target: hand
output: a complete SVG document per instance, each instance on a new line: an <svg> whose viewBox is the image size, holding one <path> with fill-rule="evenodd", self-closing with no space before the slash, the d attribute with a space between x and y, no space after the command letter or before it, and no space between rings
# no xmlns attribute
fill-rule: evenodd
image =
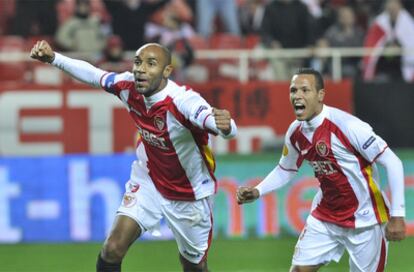
<svg viewBox="0 0 414 272"><path fill-rule="evenodd" d="M385 228L385 235L387 240L390 241L400 241L404 239L406 234L406 229L405 224L404 217L391 217Z"/></svg>
<svg viewBox="0 0 414 272"><path fill-rule="evenodd" d="M231 117L229 111L225 110L222 110L215 108L214 107L212 112L215 119L216 125L219 130L221 130L224 135L228 135L231 131Z"/></svg>
<svg viewBox="0 0 414 272"><path fill-rule="evenodd" d="M30 57L46 63L52 63L55 57L55 54L53 50L50 45L46 41L42 40L37 42L36 43L33 47L30 53Z"/></svg>
<svg viewBox="0 0 414 272"><path fill-rule="evenodd" d="M249 203L254 201L259 198L260 195L258 189L257 189L253 187L248 187L242 186L237 189L237 200L238 204L240 204Z"/></svg>

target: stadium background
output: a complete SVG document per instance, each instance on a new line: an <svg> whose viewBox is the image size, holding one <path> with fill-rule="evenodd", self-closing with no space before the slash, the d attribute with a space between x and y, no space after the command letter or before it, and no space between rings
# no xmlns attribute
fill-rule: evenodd
<svg viewBox="0 0 414 272"><path fill-rule="evenodd" d="M27 51L40 36L23 37L14 35L1 35L0 41L0 271L93 271L97 253L113 219L114 213L122 197L124 183L128 178L137 134L120 101L109 95L74 81L55 69L29 60ZM278 162L284 133L294 117L288 101L288 80L261 80L253 76L246 81L235 73L220 74L222 64L237 70L238 62L214 57L222 49L231 49L224 53L231 54L232 42L219 44L214 48L206 48L195 39L193 43L196 55L195 62L210 72L207 82L182 81L201 93L211 104L231 111L239 126L239 137L229 142L214 138L213 147L216 155L219 190L215 200L215 237L209 255L211 271L288 271L294 245L307 215L317 184L310 167L305 165L292 183L252 204L241 207L236 204L234 195L238 185L258 183ZM337 80L327 77L327 103L353 113L371 124L398 154L403 161L405 171L408 236L414 236L414 129L413 84L400 81L366 82L353 78ZM146 235L132 247L124 262L124 271L179 271L176 246L167 227L163 224L161 237L156 238ZM414 271L411 253L414 248L414 239L410 237L403 242L390 244L388 271ZM342 258L340 264L331 264L321 271L347 271L347 258ZM1 1L3 13L15 1ZM264 63L251 61L249 69L255 69ZM228 36L219 34L210 40L227 40ZM87 54L75 53L74 56L89 59Z"/></svg>

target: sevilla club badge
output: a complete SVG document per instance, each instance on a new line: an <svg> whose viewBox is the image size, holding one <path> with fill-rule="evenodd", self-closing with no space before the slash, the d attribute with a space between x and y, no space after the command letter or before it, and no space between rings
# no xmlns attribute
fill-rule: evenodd
<svg viewBox="0 0 414 272"><path fill-rule="evenodd" d="M154 126L160 130L162 130L164 128L165 124L165 122L163 118L159 116L155 116L154 121Z"/></svg>
<svg viewBox="0 0 414 272"><path fill-rule="evenodd" d="M325 157L328 155L329 151L328 145L323 141L319 141L318 143L317 141L316 147L316 151L320 156Z"/></svg>

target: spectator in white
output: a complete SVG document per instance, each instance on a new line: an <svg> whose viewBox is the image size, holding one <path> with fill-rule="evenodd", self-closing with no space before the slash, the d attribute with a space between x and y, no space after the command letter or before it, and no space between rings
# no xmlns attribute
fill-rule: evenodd
<svg viewBox="0 0 414 272"><path fill-rule="evenodd" d="M403 79L408 82L414 82L414 55L408 53L414 49L414 20L408 11L403 8L400 0L387 0L385 4L385 9L381 14L377 16L367 33L364 44L364 47L376 49L369 55L363 58L363 76L365 80L381 79L388 80ZM399 56L393 58L387 57L379 57L386 47L401 47L403 51L407 53L400 58Z"/></svg>
<svg viewBox="0 0 414 272"><path fill-rule="evenodd" d="M235 0L197 0L196 4L197 22L197 32L201 35L206 37L212 34L214 28L213 24L217 13L220 17L221 23L223 23L225 28L227 32L237 35L241 34L240 33L240 28L238 19L237 14L237 5Z"/></svg>
<svg viewBox="0 0 414 272"><path fill-rule="evenodd" d="M100 52L105 47L106 41L105 33L101 27L100 18L90 15L91 8L89 0L76 0L76 7L74 16L73 16L61 25L58 29L56 36L56 42L61 48L68 51L89 52Z"/></svg>

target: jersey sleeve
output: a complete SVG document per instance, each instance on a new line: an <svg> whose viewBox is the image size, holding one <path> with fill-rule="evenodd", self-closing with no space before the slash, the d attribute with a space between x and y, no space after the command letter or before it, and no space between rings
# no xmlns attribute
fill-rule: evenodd
<svg viewBox="0 0 414 272"><path fill-rule="evenodd" d="M349 139L353 147L368 161L372 163L383 153L388 146L386 142L379 136L375 133L370 125L358 119L354 119L348 123L347 130Z"/></svg>
<svg viewBox="0 0 414 272"><path fill-rule="evenodd" d="M177 106L184 115L186 119L190 121L193 125L199 128L207 131L212 134L216 135L220 135L226 138L230 138L235 136L237 129L234 120L231 120L231 133L228 135L223 135L219 129L217 129L214 117L212 112L212 108L204 98L203 98L197 93L191 90L188 90L182 95L177 99Z"/></svg>
<svg viewBox="0 0 414 272"><path fill-rule="evenodd" d="M67 73L74 78L80 81L95 87L100 87L100 80L107 72L98 68L87 62L82 60L70 58L59 53L55 52L55 57L51 65L56 67Z"/></svg>
<svg viewBox="0 0 414 272"><path fill-rule="evenodd" d="M282 155L279 161L279 165L282 169L286 171L297 172L299 168L301 165L300 160L300 155L297 149L292 142L291 138L293 133L297 126L295 122L289 127L289 128L285 136L285 140L283 148Z"/></svg>
<svg viewBox="0 0 414 272"><path fill-rule="evenodd" d="M105 91L113 94L119 97L122 90L128 90L132 88L130 87L134 87L134 77L132 73L130 72L118 73L110 72L103 75L100 81L101 86Z"/></svg>

